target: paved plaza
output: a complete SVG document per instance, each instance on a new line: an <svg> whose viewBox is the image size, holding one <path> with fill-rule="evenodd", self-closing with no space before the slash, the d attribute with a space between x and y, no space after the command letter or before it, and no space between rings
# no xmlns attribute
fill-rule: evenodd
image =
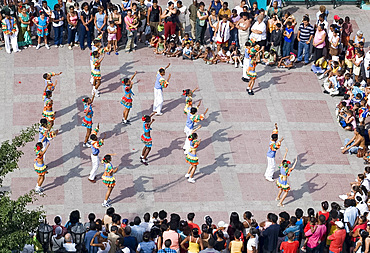
<svg viewBox="0 0 370 253"><path fill-rule="evenodd" d="M221 64L210 66L199 60L193 62L153 55L151 48L141 48L134 53L106 56L102 64L102 75L101 96L94 101L94 124L100 123L101 133L107 135L105 144L101 149L101 157L107 153L118 153L113 158L112 164L119 167L116 177L117 184L113 191L111 198L118 213L127 218L163 209L183 215L191 211L197 213L195 222L200 222L205 213L211 215L216 222L222 219L227 221L230 212L251 210L257 219L263 219L268 212L286 210L292 212L298 207L305 209L313 205L317 210L322 200L343 202L337 196L349 190L349 182L364 169L363 161L355 156L341 154L340 148L345 138L351 138L353 133L344 131L336 122L334 109L340 99L322 93L321 84L310 70L310 66L299 65L291 71L259 65L257 69L258 76L254 96L249 96L245 90L247 84L241 81L241 69L231 65ZM43 107L42 94L44 88L43 73L48 71L63 72L61 76L53 78L59 82L53 95L56 114L55 129L60 129L60 133L52 142L47 152L45 162L50 167L44 185L46 195L35 202L34 206L43 205L50 220L59 213L65 222L71 210L79 209L84 221L90 211L101 217L106 210L101 205L107 190L100 179L104 168L100 166L97 184L90 183L87 178L91 168L90 149L81 147L87 129L81 126L83 111L82 97L91 96L89 50L50 49L41 48L38 52L33 48L9 55L1 51L0 81L3 87L0 97L1 115L1 141L11 138L21 130L40 120ZM184 177L188 167L183 154L182 147L185 137L183 130L185 123L183 89L197 87L201 90L195 93L194 101L202 100L200 112L209 107L209 114L198 133L202 140L198 153L200 162L195 178L196 184L189 184ZM278 163L282 157L285 147L289 147L288 159L292 161L298 155L299 162L290 179L291 190L285 202L285 208L278 208L274 200L278 191L275 184L265 180L263 174L267 165L266 154L272 129L276 121L279 126L280 136L285 139L276 159ZM150 166L141 165L139 159L143 145L140 139L142 132L142 115L150 113L153 100L153 87L157 70L169 63L172 65L167 72L172 74L169 87L164 91L164 116L156 117L152 127L153 147L149 157ZM28 192L35 187L37 176L33 168L35 154L33 148L36 141L24 147L24 155L19 163L20 169L8 175L4 185L11 190L14 198ZM351 17L355 33L360 27L366 39L370 41L370 12L351 6L343 6L334 10L328 7L330 13L329 24L334 14ZM119 103L123 93L120 79L131 75L138 71L133 90L135 94L132 109L129 116L133 124L126 126L121 125L123 106ZM299 22L305 13L315 16L319 6L308 9L291 6L284 8L291 10Z"/></svg>

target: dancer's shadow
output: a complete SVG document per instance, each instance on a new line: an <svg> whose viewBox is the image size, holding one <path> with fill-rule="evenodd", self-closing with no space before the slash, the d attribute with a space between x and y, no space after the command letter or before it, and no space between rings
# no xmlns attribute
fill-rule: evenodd
<svg viewBox="0 0 370 253"><path fill-rule="evenodd" d="M214 173L216 169L216 168L225 167L234 167L237 165L229 165L228 160L229 162L230 158L224 156L226 155L234 153L235 152L229 152L220 155L216 158L214 163L210 165L208 165L199 169L199 171L201 174L200 176L196 177L197 180L210 175Z"/></svg>
<svg viewBox="0 0 370 253"><path fill-rule="evenodd" d="M73 110L73 109L77 109L78 112L77 113L73 115L70 121L61 125L60 129L61 129L60 133L58 133L58 135L61 134L61 135L67 132L68 132L74 128L75 128L78 123L78 113L79 113L78 108L79 104L82 103L82 99L86 97L87 96L81 96L76 99L76 103L63 109L60 112L59 110L57 115L64 115Z"/></svg>
<svg viewBox="0 0 370 253"><path fill-rule="evenodd" d="M201 144L197 150L199 151L202 150L212 143L221 142L228 142L233 140L241 136L241 134L238 135L234 137L226 137L227 135L226 129L227 130L231 128L231 126L223 129L220 129L214 132L211 137L205 139L201 141Z"/></svg>
<svg viewBox="0 0 370 253"><path fill-rule="evenodd" d="M70 179L75 177L82 178L81 173L83 169L79 165L75 167L69 170L69 171L66 175L62 176L59 176L54 179L54 181L49 183L44 186L45 191L50 190L59 186L61 186L68 182L69 180Z"/></svg>
<svg viewBox="0 0 370 253"><path fill-rule="evenodd" d="M148 192L145 187L145 183L146 185L149 181L155 179L152 177L145 176L141 176L132 182L134 182L134 187L137 193L140 193L138 197L142 199L146 198L144 196L145 191L146 192Z"/></svg>
<svg viewBox="0 0 370 253"><path fill-rule="evenodd" d="M159 149L157 153L149 156L151 162L158 160L159 160L162 158L167 157L171 154L173 150L180 149L181 147L181 142L182 138L177 138L173 140L172 140L169 146L168 147L164 147L160 149Z"/></svg>
<svg viewBox="0 0 370 253"><path fill-rule="evenodd" d="M162 112L165 113L169 112L176 108L179 104L183 103L183 98L178 98L178 99L166 101L164 101L163 106Z"/></svg>
<svg viewBox="0 0 370 253"><path fill-rule="evenodd" d="M82 145L82 143L79 143L79 145L76 145L73 150L68 153L49 163L48 164L48 170L53 169L59 166L60 166L66 161L73 158L78 157L82 158L84 160L88 160L85 162L80 163L80 165L82 165L87 163L90 161L90 157L81 152L80 153L80 148Z"/></svg>
<svg viewBox="0 0 370 253"><path fill-rule="evenodd" d="M309 192L307 193L311 194L317 191L321 190L327 186L327 183L318 188L318 184L317 184L313 182L312 181L319 176L318 175L317 172L315 176L314 176L309 180L303 183L299 189L294 189L289 191L288 196L289 198L289 196L294 197L287 202L285 204L293 203L293 202L302 198L304 193Z"/></svg>
<svg viewBox="0 0 370 253"><path fill-rule="evenodd" d="M138 157L138 162L140 158L138 152L139 154L140 150L136 150L135 152L131 152L127 153L121 157L121 163L119 165L120 168L124 167L128 169L135 169L141 166L139 165L141 164L132 164L133 160L131 157L131 156Z"/></svg>
<svg viewBox="0 0 370 253"><path fill-rule="evenodd" d="M138 62L138 60L134 61L132 61L126 62L117 70L105 75L102 75L102 79L101 80L102 84L103 84L108 81L115 78L121 74L125 74L126 75L131 73L129 70L133 68L133 64Z"/></svg>
<svg viewBox="0 0 370 253"><path fill-rule="evenodd" d="M221 123L218 119L219 114L220 116L220 111L214 111L212 112L207 115L206 114L205 120L200 123L203 126L201 127L205 127L209 126L209 124L214 122ZM198 113L203 113L203 111L199 111L198 109Z"/></svg>

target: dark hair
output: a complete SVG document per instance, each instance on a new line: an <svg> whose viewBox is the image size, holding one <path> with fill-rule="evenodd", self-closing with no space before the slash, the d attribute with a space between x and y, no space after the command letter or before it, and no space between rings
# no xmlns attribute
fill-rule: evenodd
<svg viewBox="0 0 370 253"><path fill-rule="evenodd" d="M167 212L163 210L161 210L158 214L159 219L164 220L167 216Z"/></svg>
<svg viewBox="0 0 370 253"><path fill-rule="evenodd" d="M60 216L56 216L54 219L55 224L58 225L61 223L61 219Z"/></svg>
<svg viewBox="0 0 370 253"><path fill-rule="evenodd" d="M277 23L276 26L276 27L281 28L281 23Z"/></svg>
<svg viewBox="0 0 370 253"><path fill-rule="evenodd" d="M103 160L105 163L109 163L110 162L112 158L111 159L111 155L108 154L104 156Z"/></svg>
<svg viewBox="0 0 370 253"><path fill-rule="evenodd" d="M301 219L303 216L303 210L299 208L298 207L295 211L295 216L298 218L296 219Z"/></svg>
<svg viewBox="0 0 370 253"><path fill-rule="evenodd" d="M286 212L284 211L279 213L279 217L284 219L285 221L289 221L290 217L290 215Z"/></svg>
<svg viewBox="0 0 370 253"><path fill-rule="evenodd" d="M150 239L150 232L147 232L147 231L143 233L143 240L144 242L148 242Z"/></svg>
<svg viewBox="0 0 370 253"><path fill-rule="evenodd" d="M172 242L170 239L167 239L164 243L165 247L168 248L171 246Z"/></svg>
<svg viewBox="0 0 370 253"><path fill-rule="evenodd" d="M289 21L285 24L288 26L292 26L292 23L293 22Z"/></svg>
<svg viewBox="0 0 370 253"><path fill-rule="evenodd" d="M75 210L71 212L69 218L69 220L71 224L75 224L79 222L80 217L80 213L79 210Z"/></svg>
<svg viewBox="0 0 370 253"><path fill-rule="evenodd" d="M48 124L48 122L45 118L41 118L43 119L40 119L40 124L43 125L43 126Z"/></svg>
<svg viewBox="0 0 370 253"><path fill-rule="evenodd" d="M95 222L90 222L90 225L89 230L96 230L97 228L97 226Z"/></svg>
<svg viewBox="0 0 370 253"><path fill-rule="evenodd" d="M131 233L131 227L130 226L126 226L124 229L124 231L126 235L130 235Z"/></svg>
<svg viewBox="0 0 370 253"><path fill-rule="evenodd" d="M178 227L179 226L175 223L177 222L172 221L170 223L169 221L169 226L170 230L172 230L176 231Z"/></svg>
<svg viewBox="0 0 370 253"><path fill-rule="evenodd" d="M86 2L84 2L81 7L83 9L86 7L84 6L88 6L89 8L89 4Z"/></svg>
<svg viewBox="0 0 370 253"><path fill-rule="evenodd" d="M136 216L134 219L134 223L135 225L139 225L141 222L141 220L139 216Z"/></svg>
<svg viewBox="0 0 370 253"><path fill-rule="evenodd" d="M90 137L91 140L96 141L97 141L97 136L95 134L91 134Z"/></svg>
<svg viewBox="0 0 370 253"><path fill-rule="evenodd" d="M95 51L91 54L95 57L98 57L96 56L100 53L97 51Z"/></svg>
<svg viewBox="0 0 370 253"><path fill-rule="evenodd" d="M290 222L293 226L294 225L297 223L297 217L293 216L290 218Z"/></svg>
<svg viewBox="0 0 370 253"><path fill-rule="evenodd" d="M118 214L114 213L112 216L112 222L117 224L121 219L121 216Z"/></svg>
<svg viewBox="0 0 370 253"><path fill-rule="evenodd" d="M106 212L107 215L111 217L113 217L111 216L115 213L115 209L113 207L109 207Z"/></svg>
<svg viewBox="0 0 370 253"><path fill-rule="evenodd" d="M191 221L193 221L194 217L195 217L195 213L188 213L187 215L187 219Z"/></svg>
<svg viewBox="0 0 370 253"><path fill-rule="evenodd" d="M196 107L192 107L190 110L190 113L193 114L197 113L197 108ZM195 215L194 214L194 216L195 216Z"/></svg>
<svg viewBox="0 0 370 253"><path fill-rule="evenodd" d="M234 237L239 239L241 236L241 232L238 230L237 229L234 233Z"/></svg>
<svg viewBox="0 0 370 253"><path fill-rule="evenodd" d="M143 217L144 221L145 222L149 222L150 220L150 214L149 213L145 213Z"/></svg>
<svg viewBox="0 0 370 253"><path fill-rule="evenodd" d="M271 222L276 223L277 223L278 219L278 216L275 214L271 214L270 216Z"/></svg>
<svg viewBox="0 0 370 253"><path fill-rule="evenodd" d="M315 212L313 208L308 208L307 213L309 217L311 217L315 216Z"/></svg>
<svg viewBox="0 0 370 253"><path fill-rule="evenodd" d="M321 201L321 208L322 206L323 210L327 211L325 210L328 210L329 206L329 203L327 201L323 201L322 203Z"/></svg>
<svg viewBox="0 0 370 253"><path fill-rule="evenodd" d="M58 10L60 7L60 5L59 4L55 4L54 7L55 12L57 8Z"/></svg>
<svg viewBox="0 0 370 253"><path fill-rule="evenodd" d="M296 235L292 232L289 232L287 235L287 236L289 240L293 240L295 236Z"/></svg>
<svg viewBox="0 0 370 253"><path fill-rule="evenodd" d="M88 218L90 222L94 222L96 218L95 214L94 213L90 213L88 216Z"/></svg>
<svg viewBox="0 0 370 253"><path fill-rule="evenodd" d="M201 6L205 6L204 2L202 0L199 4L199 8Z"/></svg>
<svg viewBox="0 0 370 253"><path fill-rule="evenodd" d="M305 16L303 17L303 21L305 21L309 22L310 21L309 17Z"/></svg>
<svg viewBox="0 0 370 253"><path fill-rule="evenodd" d="M326 219L327 218L323 215L321 215L319 216L319 220L323 225L325 223Z"/></svg>
<svg viewBox="0 0 370 253"><path fill-rule="evenodd" d="M277 141L278 137L278 134L272 134L271 137L271 139L275 140L276 139Z"/></svg>
<svg viewBox="0 0 370 253"><path fill-rule="evenodd" d="M153 3L158 3L158 0L153 0L152 3L155 4Z"/></svg>
<svg viewBox="0 0 370 253"><path fill-rule="evenodd" d="M112 225L114 226L111 226L111 232L118 231L118 227L116 225Z"/></svg>

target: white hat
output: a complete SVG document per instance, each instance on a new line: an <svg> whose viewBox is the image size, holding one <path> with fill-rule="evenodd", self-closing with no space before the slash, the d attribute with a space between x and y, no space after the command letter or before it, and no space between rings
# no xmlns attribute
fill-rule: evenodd
<svg viewBox="0 0 370 253"><path fill-rule="evenodd" d="M335 221L336 226L341 229L345 228L344 227L344 223L341 221Z"/></svg>
<svg viewBox="0 0 370 253"><path fill-rule="evenodd" d="M228 224L223 221L219 221L218 224L218 228L223 227L225 228L228 227Z"/></svg>

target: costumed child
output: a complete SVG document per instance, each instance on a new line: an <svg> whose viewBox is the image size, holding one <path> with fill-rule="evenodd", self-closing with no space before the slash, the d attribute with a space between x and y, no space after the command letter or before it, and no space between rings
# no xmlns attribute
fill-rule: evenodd
<svg viewBox="0 0 370 253"><path fill-rule="evenodd" d="M44 161L43 157L47 150L50 144L49 142L44 148L42 143L45 140L41 140L43 141L41 142L38 142L34 148L34 149L36 153L36 157L34 167L35 172L38 174L38 178L36 187L35 188L36 193L42 194L41 193L45 190L41 187L45 179L45 175L47 172L47 167L44 163Z"/></svg>
<svg viewBox="0 0 370 253"><path fill-rule="evenodd" d="M104 202L102 204L103 207L111 207L111 199L109 198L113 189L116 184L115 177L112 175L118 171L118 167L114 168L113 167L111 163L112 157L110 157L116 154L106 154L102 160L102 162L104 166L104 173L102 176L102 183L108 187L107 192L105 196Z"/></svg>
<svg viewBox="0 0 370 253"><path fill-rule="evenodd" d="M298 156L296 159L292 167L290 168L289 169L290 161L286 160L286 157L288 152L288 148L286 148L286 151L283 158L282 162L279 167L280 171L280 174L279 178L276 183L279 189L279 192L276 199L276 200L280 202L276 205L284 208L283 202L287 196L288 193L290 189L290 187L288 183L288 178L290 174L294 169L297 163L298 159ZM283 191L285 193L282 195Z"/></svg>
<svg viewBox="0 0 370 253"><path fill-rule="evenodd" d="M185 103L186 101L185 109L184 107L184 112L186 115L189 111L188 108L190 107L191 109L192 105L192 99L193 93L199 89L199 87L197 87L193 90L188 89L184 90L183 89L183 93L182 95L186 96ZM199 107L200 103L198 106Z"/></svg>
<svg viewBox="0 0 370 253"><path fill-rule="evenodd" d="M184 154L187 154L189 152L190 146L190 142L188 138L188 137L192 132L194 129L194 124L205 119L205 116L208 111L208 107L203 114L197 115L198 107L188 107L186 110L188 111L187 115L187 119L184 131L186 135L186 139L183 147L184 151ZM200 101L198 105L199 107L200 103Z"/></svg>
<svg viewBox="0 0 370 253"><path fill-rule="evenodd" d="M47 49L51 49L50 48L47 42L47 35L49 34L48 27L49 19L50 18L46 17L46 13L42 10L40 10L40 12L39 17L34 17L33 22L37 27L37 34L38 40L37 38L38 43L36 47L36 51L37 50L41 47L41 38L45 39L44 40L45 46Z"/></svg>
<svg viewBox="0 0 370 253"><path fill-rule="evenodd" d="M98 98L100 93L99 93L98 89L101 83L101 63L104 58L105 54L103 52L102 54L98 51L94 51L93 53L92 51L92 63L94 67L94 68L91 72L92 77L93 75L93 88L92 93L95 94ZM102 55L102 57L100 59L99 57Z"/></svg>
<svg viewBox="0 0 370 253"><path fill-rule="evenodd" d="M46 146L50 141L52 139L58 134L59 130L53 131L51 131L52 126L49 123L46 118L42 118L41 120L40 118L39 131L39 135L38 142L42 142L43 146L46 147Z"/></svg>
<svg viewBox="0 0 370 253"><path fill-rule="evenodd" d="M164 114L161 112L163 104L163 88L167 88L171 77L171 74L169 74L167 81L164 77L166 73L166 69L170 66L170 62L165 68L160 68L157 74L154 89L154 93L153 112L154 112L156 116L160 116Z"/></svg>
<svg viewBox="0 0 370 253"><path fill-rule="evenodd" d="M255 83L256 77L257 79L257 74L255 70L257 62L255 53L250 56L251 60L249 61L249 65L247 71L247 75L250 79L248 85L247 91L249 95L254 95L254 94L253 90L252 90Z"/></svg>
<svg viewBox="0 0 370 253"><path fill-rule="evenodd" d="M97 182L96 181L96 175L99 167L99 163L100 159L99 160L100 147L104 144L104 140L106 136L106 135L103 136L105 137L99 140L97 136L99 131L99 123L90 136L91 142L91 152L92 150L91 156L92 164L92 168L90 172L88 180L93 183Z"/></svg>
<svg viewBox="0 0 370 253"><path fill-rule="evenodd" d="M195 132L199 129L201 128L200 124L197 128L193 129L188 137L187 137L190 143L190 148L185 158L186 162L190 164L189 168L186 175L185 174L185 178L188 178L188 182L193 183L195 183L194 175L198 164L199 164L198 158L196 153L197 149L198 148L201 141L201 139L198 140L198 136Z"/></svg>
<svg viewBox="0 0 370 253"><path fill-rule="evenodd" d="M54 124L55 116L55 111L54 113L52 106L53 108L53 100L51 99L52 93L51 91L46 91L45 94L44 103L44 107L42 115L49 123L51 128Z"/></svg>
<svg viewBox="0 0 370 253"><path fill-rule="evenodd" d="M123 113L123 118L121 123L125 125L126 124L130 124L130 122L131 121L127 120L129 112L132 107L132 97L134 94L132 91L133 84L134 84L132 81L136 75L137 73L136 71L133 76L129 79L130 78L124 78L122 81L123 87L124 85L124 90L125 94L122 98L120 103L125 107Z"/></svg>
<svg viewBox="0 0 370 253"><path fill-rule="evenodd" d="M43 73L43 78L45 82L45 88L43 94L43 99L45 99L45 93L46 91L50 91L52 92L54 91L57 84L57 80L55 81L55 85L51 79L54 75L55 76L62 74L62 72L56 73L53 72Z"/></svg>
<svg viewBox="0 0 370 253"><path fill-rule="evenodd" d="M150 133L150 132L152 129L151 127L152 123L156 120L151 118L155 113L153 112L150 116L146 115L145 114L142 118L142 121L144 121L143 126L144 132L141 137L141 139L145 146L144 147L142 151L142 155L140 157L140 162L144 164L144 165L148 165L148 161L147 157L151 150L152 144L152 139Z"/></svg>
<svg viewBox="0 0 370 253"><path fill-rule="evenodd" d="M93 121L92 123L93 111L92 106L94 99L95 95L93 95L91 99L88 97L87 97L82 100L84 104L84 111L85 115L82 121L82 126L86 127L87 131L84 142L83 143L83 147L90 147L90 145L91 144L87 143L91 133L92 129Z"/></svg>

